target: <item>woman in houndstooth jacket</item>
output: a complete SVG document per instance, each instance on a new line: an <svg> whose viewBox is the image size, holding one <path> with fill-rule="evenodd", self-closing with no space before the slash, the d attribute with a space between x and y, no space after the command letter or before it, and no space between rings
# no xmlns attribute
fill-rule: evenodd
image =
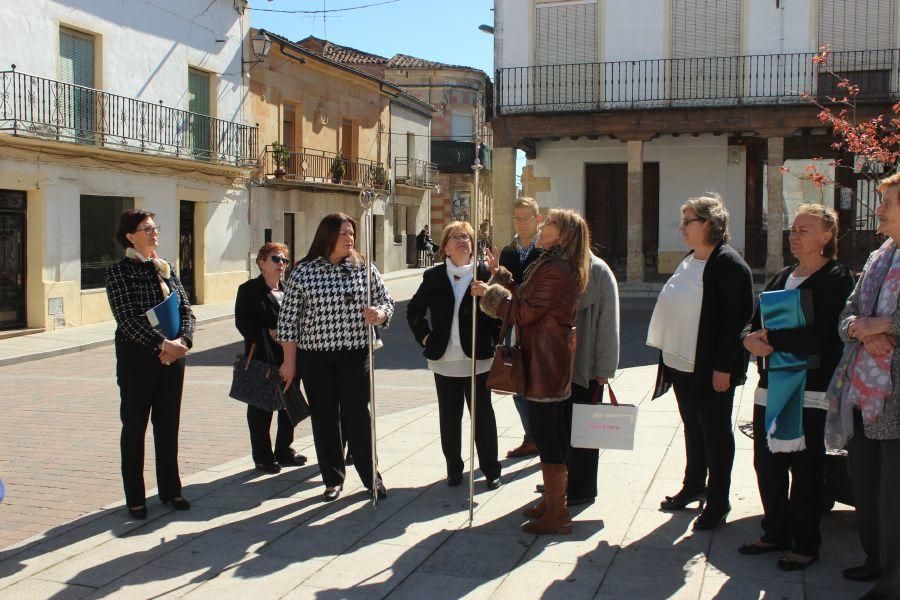
<svg viewBox="0 0 900 600"><path fill-rule="evenodd" d="M366 284L366 263L355 249L357 223L345 213L334 213L322 218L309 251L290 275L279 318L276 337L284 349L284 360L280 372L287 383L299 375L304 383L309 402L315 447L325 487L324 499L329 502L339 497L346 476L342 442L345 435L358 473L367 488L372 486L371 425L367 328L371 325L386 327L393 313L394 302L386 290L375 266L371 272L373 304L368 306ZM379 474L376 485L379 498L387 497Z"/></svg>

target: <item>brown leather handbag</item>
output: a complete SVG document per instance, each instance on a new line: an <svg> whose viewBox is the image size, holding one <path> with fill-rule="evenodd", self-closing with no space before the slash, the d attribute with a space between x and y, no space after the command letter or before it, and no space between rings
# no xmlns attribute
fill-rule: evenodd
<svg viewBox="0 0 900 600"><path fill-rule="evenodd" d="M524 394L526 386L526 376L524 362L520 346L512 343L512 334L514 323L514 314L511 306L504 320L499 337L500 342L496 347L493 362L487 378L487 387L496 393L520 395Z"/></svg>

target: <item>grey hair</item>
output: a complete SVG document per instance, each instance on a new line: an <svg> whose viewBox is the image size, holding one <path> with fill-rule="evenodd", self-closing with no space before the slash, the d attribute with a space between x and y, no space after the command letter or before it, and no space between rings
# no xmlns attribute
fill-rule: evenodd
<svg viewBox="0 0 900 600"><path fill-rule="evenodd" d="M702 195L689 198L681 207L682 216L687 209L691 209L696 213L697 217L709 222L709 242L713 245L729 241L730 235L728 228L729 213L720 194L713 192L708 192Z"/></svg>

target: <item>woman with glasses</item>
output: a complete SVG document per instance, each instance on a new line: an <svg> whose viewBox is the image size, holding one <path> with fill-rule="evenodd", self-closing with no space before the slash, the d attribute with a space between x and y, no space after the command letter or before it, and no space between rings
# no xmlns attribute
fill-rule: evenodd
<svg viewBox="0 0 900 600"><path fill-rule="evenodd" d="M523 532L535 534L571 534L571 519L567 502L568 471L567 460L569 444L566 402L570 395L575 359L575 329L579 296L587 288L590 269L590 234L583 218L570 209L553 209L540 229L539 246L545 250L525 271L521 283L513 284L509 271L501 267L489 286L479 281L472 283L473 294L483 296L481 307L488 315L504 318L511 315L516 327L526 377L523 396L528 402L531 431L539 451L544 488L543 500L525 512L532 520L522 526ZM489 264L494 264L494 257L489 252Z"/></svg>
<svg viewBox="0 0 900 600"><path fill-rule="evenodd" d="M426 271L421 284L408 305L407 320L415 338L425 348L424 354L434 375L438 399L441 445L447 465L447 485L454 487L462 483L464 464L461 455L461 447L463 404L467 404L471 414L472 334L472 300L468 292L473 278L474 229L467 222L452 222L444 228L438 254L445 262ZM494 352L499 322L479 312L476 328L476 380L475 441L481 470L485 478L487 488L493 490L501 485L496 422L489 391L486 384ZM486 267L480 266L478 279L488 281L489 273Z"/></svg>
<svg viewBox="0 0 900 600"><path fill-rule="evenodd" d="M189 510L190 504L183 496L177 461L179 423L186 354L192 345L195 321L185 290L170 264L157 256L159 230L153 213L143 210L127 210L120 217L114 238L125 250L126 258L108 268L106 276L106 293L117 327L115 334L116 370L121 399L120 416L122 421L121 444L122 473L128 511L134 519L145 519L147 514L143 473L145 432L149 418L153 425L157 484L160 500L178 510ZM151 322L147 313L173 294L177 297L180 321L177 335L168 340Z"/></svg>
<svg viewBox="0 0 900 600"><path fill-rule="evenodd" d="M254 358L265 362L270 360L265 348L270 348L272 364L279 368L283 360L283 354L280 344L275 343L275 330L285 290L282 278L289 262L287 245L269 241L258 250L256 263L260 271L259 276L244 283L238 288L235 306L235 319L237 328L244 338L246 356L255 345ZM270 437L272 412L247 404L247 419L250 435L252 454L256 469L273 474L280 472L282 466L302 466L307 462L306 457L290 448L294 438L294 425L284 409L278 411L278 426L274 453Z"/></svg>
<svg viewBox="0 0 900 600"><path fill-rule="evenodd" d="M370 491L373 483L371 441L370 389L367 330L369 326L387 327L395 305L374 265L371 270L372 305L367 304L366 261L355 249L357 223L345 213L334 213L322 218L308 253L291 273L279 316L276 338L283 344L284 356L280 371L285 382L292 382L298 375L302 378L309 401L315 447L325 487L324 499L331 502L340 496L346 477L343 444L346 437L359 478ZM381 477L377 475L376 489L379 499L387 496Z"/></svg>
<svg viewBox="0 0 900 600"><path fill-rule="evenodd" d="M748 358L742 347L741 334L753 311L751 271L737 252L729 245L728 212L719 194L711 193L689 199L681 208L681 234L690 251L661 290L651 318L646 345L660 349L660 362L654 399L673 387L683 424L687 459L682 489L661 501L661 509L682 510L689 503L707 498L705 508L693 524L695 531L712 529L723 523L730 510L729 491L735 449L731 420L734 388L744 382Z"/></svg>

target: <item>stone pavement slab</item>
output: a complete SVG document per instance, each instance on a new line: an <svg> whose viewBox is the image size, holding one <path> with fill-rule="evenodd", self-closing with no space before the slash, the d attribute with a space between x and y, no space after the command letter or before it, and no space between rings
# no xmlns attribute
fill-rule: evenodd
<svg viewBox="0 0 900 600"><path fill-rule="evenodd" d="M375 510L352 471L342 498L331 504L321 503L322 482L314 467L285 470L274 476L258 475L245 460L232 460L186 477L185 493L195 500L191 512L176 513L151 502L148 522L126 524L119 505L100 512L95 519L8 552L0 564L0 596L39 598L163 597L170 598L419 598L692 598L855 598L868 589L840 578L840 569L861 559L851 511L840 505L824 519L822 560L802 573L782 573L775 568L776 556L742 557L736 546L759 533L759 509L747 440L738 432L739 453L734 472L734 513L726 526L709 533L690 530L696 510L664 514L655 507L660 497L680 484L684 454L677 410L671 394L651 403L648 399L654 365L625 370L615 383L619 397L640 405L639 428L635 451L605 451L601 454L600 496L595 504L574 509L574 530L571 536L535 536L521 533L522 509L535 500L534 485L541 480L536 459L503 460L505 486L488 492L477 478L474 523L468 528L467 487L447 488L439 446L436 405L430 403L386 415L380 422L379 453L392 459L380 463L390 495ZM494 398L502 449L518 443L517 414L508 396ZM750 417L752 394L739 394L734 419L742 422ZM312 452L306 435L298 443Z"/></svg>

